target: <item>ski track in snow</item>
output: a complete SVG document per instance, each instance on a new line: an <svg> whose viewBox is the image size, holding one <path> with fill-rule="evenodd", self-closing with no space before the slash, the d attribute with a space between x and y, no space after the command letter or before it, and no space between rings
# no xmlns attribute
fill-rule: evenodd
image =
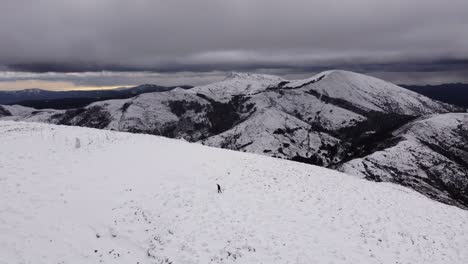
<svg viewBox="0 0 468 264"><path fill-rule="evenodd" d="M98 130L92 129L6 121L0 123L0 263L256 263L468 263L468 212L430 200L410 189L387 183L373 183L323 168L250 154L212 148L159 137ZM217 194L216 182L225 190L223 194ZM80 148L75 147L78 137Z"/></svg>

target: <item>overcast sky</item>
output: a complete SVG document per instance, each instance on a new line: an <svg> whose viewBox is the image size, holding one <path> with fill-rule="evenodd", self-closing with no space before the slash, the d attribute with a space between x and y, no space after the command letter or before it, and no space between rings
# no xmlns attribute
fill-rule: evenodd
<svg viewBox="0 0 468 264"><path fill-rule="evenodd" d="M85 87L107 87L133 85L149 82L163 84L200 84L219 79L229 71L242 71L272 73L291 78L301 78L323 70L337 68L358 71L399 83L432 83L468 81L468 0L462 0L291 0L287 1L265 0L31 0L0 0L0 89L14 89L38 87L53 89L65 89Z"/></svg>

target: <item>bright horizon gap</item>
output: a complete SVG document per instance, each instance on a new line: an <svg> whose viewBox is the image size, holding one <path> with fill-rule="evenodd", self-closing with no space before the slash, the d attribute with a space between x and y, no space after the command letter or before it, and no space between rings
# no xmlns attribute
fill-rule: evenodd
<svg viewBox="0 0 468 264"><path fill-rule="evenodd" d="M263 70L243 71L222 71L200 72L183 72L167 73L145 72L97 72L75 73L64 73L50 72L46 73L16 72L4 72L0 71L0 91L9 91L29 89L39 89L53 91L88 90L110 90L120 88L127 88L134 87L145 84L152 84L169 87L174 87L184 85L197 86L201 86L220 81L224 79L231 72L242 72L258 74L268 74L278 76L288 80L299 80L309 78L324 71L315 72L311 71L296 72L278 69L261 69ZM359 71L359 73L374 77L399 85L435 85L451 83L468 83L468 70L447 72L445 71L427 72L410 72L372 71L371 72Z"/></svg>
<svg viewBox="0 0 468 264"><path fill-rule="evenodd" d="M109 90L121 88L129 88L134 87L139 85L113 85L93 86L83 85L83 86L72 83L74 82L62 81L55 81L33 80L19 80L17 81L0 81L0 91L12 91L30 89L39 89L43 90L56 91L89 90Z"/></svg>

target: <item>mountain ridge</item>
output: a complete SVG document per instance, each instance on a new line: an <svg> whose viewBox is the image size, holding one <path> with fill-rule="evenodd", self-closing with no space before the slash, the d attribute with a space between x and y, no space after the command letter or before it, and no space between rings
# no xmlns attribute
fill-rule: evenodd
<svg viewBox="0 0 468 264"><path fill-rule="evenodd" d="M14 104L41 109L48 108L65 109L83 107L93 102L114 99L120 99L129 98L144 93L169 91L178 87L185 89L189 89L193 86L181 85L183 86L163 86L151 84L145 84L133 87L126 87L114 89L86 90L54 91L46 90L35 88L22 90L8 91L0 91L0 104Z"/></svg>
<svg viewBox="0 0 468 264"><path fill-rule="evenodd" d="M432 85L410 85L400 84L400 86L419 93L424 95L434 100L442 101L447 103L468 109L468 100L465 98L468 98L468 84L464 83L444 83L446 84Z"/></svg>
<svg viewBox="0 0 468 264"><path fill-rule="evenodd" d="M376 78L345 71L327 71L304 80L288 81L276 76L248 74L237 74L219 82L186 90L179 89L163 92L142 94L129 99L111 100L92 103L86 107L70 110L47 110L41 111L13 106L3 106L4 120L36 121L57 124L82 126L113 130L166 136L223 148L260 154L338 169L344 164L392 147L400 141L393 133L400 128L428 115L443 114L456 111L463 112L462 108L435 101L416 93ZM429 189L416 186L409 186L434 199L465 208L468 194L459 189L453 189L449 195L433 196L434 192L439 193L444 187L436 181L431 181ZM364 178L372 180L384 180L402 184L407 181L388 177L377 177L383 172L376 170L374 176ZM409 181L415 176L408 171L401 171L403 177ZM432 148L431 153L438 158L444 150ZM436 158L439 163L450 164L451 160ZM466 174L460 173L457 177L468 178ZM436 137L439 132L428 130ZM424 160L430 156L420 156ZM357 171L355 176L362 177ZM463 131L454 130L455 134Z"/></svg>

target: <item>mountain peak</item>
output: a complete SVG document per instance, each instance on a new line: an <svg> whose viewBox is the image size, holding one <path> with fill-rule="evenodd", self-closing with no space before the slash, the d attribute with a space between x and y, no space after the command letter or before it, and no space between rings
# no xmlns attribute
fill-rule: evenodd
<svg viewBox="0 0 468 264"><path fill-rule="evenodd" d="M227 75L225 79L221 81L202 86L195 87L190 90L191 93L200 93L212 98L223 101L229 101L234 95L245 95L257 93L266 89L271 86L275 86L285 80L278 76L262 74L232 72Z"/></svg>
<svg viewBox="0 0 468 264"><path fill-rule="evenodd" d="M270 80L274 80L279 82L283 80L281 77L273 75L263 74L252 73L238 72L231 72L227 75L225 80L248 80L257 81Z"/></svg>
<svg viewBox="0 0 468 264"><path fill-rule="evenodd" d="M281 77L257 74L232 73L228 79L203 86L199 86L188 90L176 89L163 93L150 93L125 100L108 100L91 104L76 111L42 110L5 106L0 120L14 120L44 122L65 125L85 126L131 132L161 135L174 138L183 138L192 142L199 142L212 146L260 154L299 161L316 165L335 167L350 160L368 156L402 140L392 135L395 130L411 122L417 117L448 112L450 107L400 87L373 77L345 71L334 70L323 72L305 80L286 82ZM457 124L452 131L462 136L466 134L458 125L452 116L444 116ZM426 183L422 182L419 189L412 187L431 197ZM428 164L430 160L435 160L429 156L416 155L416 159ZM445 140L456 146L464 146L463 141ZM437 191L445 188L434 181L433 189ZM359 163L356 170L366 173L366 168ZM455 188L454 197L462 197L462 192ZM442 155L445 148L441 148L433 142L433 147L441 150ZM370 179L375 179L381 170L376 171ZM436 174L433 179L439 179L445 176ZM436 133L437 138L442 138L443 133ZM445 200L448 204L452 200Z"/></svg>
<svg viewBox="0 0 468 264"><path fill-rule="evenodd" d="M299 88L310 89L320 95L324 95L330 98L347 101L353 105L364 109L381 112L389 112L416 116L418 115L444 112L451 111L453 107L442 103L436 102L431 99L388 82L371 76L353 72L341 70L330 70L318 74L308 79L302 80L298 80L288 83L287 87L296 89Z"/></svg>

